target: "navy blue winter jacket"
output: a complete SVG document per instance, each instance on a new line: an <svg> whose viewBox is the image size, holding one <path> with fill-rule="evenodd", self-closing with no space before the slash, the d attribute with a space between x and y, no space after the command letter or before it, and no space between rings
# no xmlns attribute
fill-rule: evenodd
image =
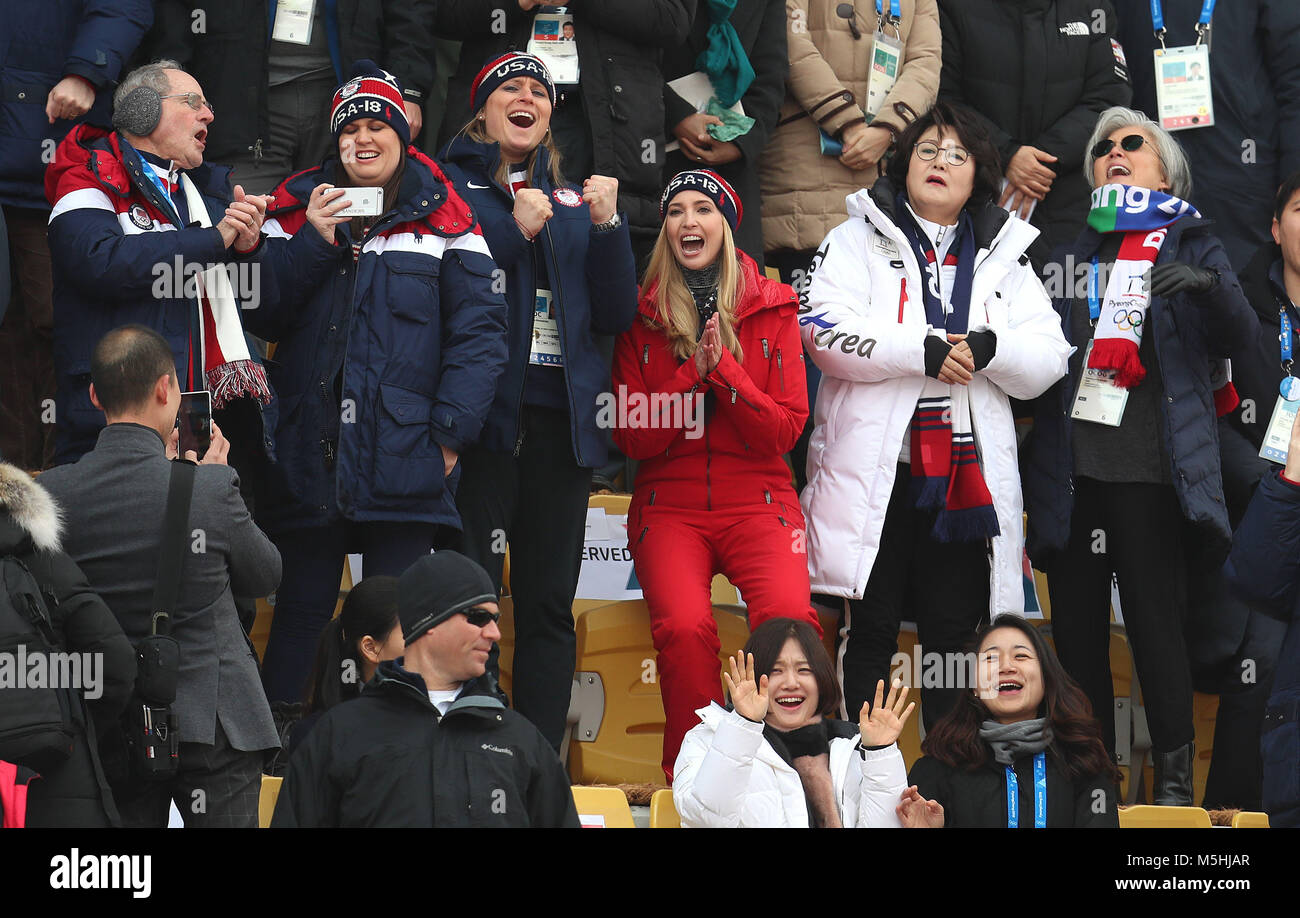
<svg viewBox="0 0 1300 918"><path fill-rule="evenodd" d="M1264 610L1290 622L1284 638L1261 733L1261 749L1263 761L1263 805L1272 826L1300 827L1300 590L1300 487L1274 473L1263 478L1237 531L1225 571L1232 588L1247 598L1265 602Z"/></svg>
<svg viewBox="0 0 1300 918"><path fill-rule="evenodd" d="M1151 433L1162 437L1171 463L1171 477L1184 517L1201 531L1209 558L1223 559L1232 537L1224 499L1216 412L1209 374L1209 359L1241 351L1252 345L1258 334L1258 319L1241 290L1220 241L1208 231L1212 221L1186 216L1170 226L1156 264L1178 261L1219 271L1220 283L1205 296L1178 294L1171 298L1153 297L1148 308L1147 333L1152 335L1164 389L1160 429ZM1074 492L1070 408L1079 384L1079 374L1072 372L1035 401L1034 428L1022 454L1022 486L1028 521L1026 547L1036 567L1042 570L1053 553L1063 549L1068 541ZM1088 227L1072 245L1058 248L1048 263L1048 271L1061 270L1066 283L1063 296L1053 297L1067 341L1080 348L1087 343L1072 341L1070 308L1088 308L1086 296L1074 299L1091 258L1101 246L1103 236Z"/></svg>
<svg viewBox="0 0 1300 918"><path fill-rule="evenodd" d="M556 305L569 406L573 452L579 467L599 468L607 459L607 436L597 428L598 396L610 390L610 370L595 344L594 334L617 335L629 327L636 312L638 291L627 217L615 231L595 232L588 207L574 187L556 189L549 177L549 154L541 148L529 184L551 196L553 215L532 246L522 235L513 217L513 195L494 179L500 161L499 144L482 144L460 135L449 142L440 155L458 190L462 190L479 220L496 263L506 272L506 295L510 310L509 359L484 426L482 446L496 452L513 452L517 445L520 409L529 357L537 280L533 252L542 255Z"/></svg>
<svg viewBox="0 0 1300 918"><path fill-rule="evenodd" d="M46 194L53 207L48 233L53 273L54 355L57 383L56 464L71 462L93 449L106 418L89 399L90 363L94 347L108 330L134 322L159 332L172 348L183 389L205 389L202 367L190 368L190 344L200 339L198 303L193 288L182 283L183 272L191 265L235 265L241 317L249 316L260 297L273 298L272 279L261 269L262 245L244 256L225 246L217 227L231 198L229 167L204 164L185 173L202 197L212 226L174 228L170 205L143 171L149 167L120 136L82 123L67 134L46 174ZM267 430L274 426L274 402L261 412Z"/></svg>
<svg viewBox="0 0 1300 918"><path fill-rule="evenodd" d="M346 223L336 227L336 244L329 244L306 219L306 204L313 188L323 181L346 186L335 161L288 177L275 191L276 207L267 217L266 261L280 296L244 316L249 331L279 343L267 371L281 403L270 497L259 503L259 522L270 531L320 526L338 520L414 522L460 526L453 493L460 466L446 479L440 445L460 452L477 440L506 358L506 305L492 283L496 267L470 210L434 162L410 146L396 202L365 236L359 258L354 264Z"/></svg>
<svg viewBox="0 0 1300 918"><path fill-rule="evenodd" d="M110 123L112 89L154 18L153 4L147 0L13 0L4 4L0 34L0 205L48 209L41 177L56 148L73 126L82 121L104 125ZM90 111L78 119L49 122L44 110L50 90L63 78L72 75L82 77L96 88L96 100Z"/></svg>

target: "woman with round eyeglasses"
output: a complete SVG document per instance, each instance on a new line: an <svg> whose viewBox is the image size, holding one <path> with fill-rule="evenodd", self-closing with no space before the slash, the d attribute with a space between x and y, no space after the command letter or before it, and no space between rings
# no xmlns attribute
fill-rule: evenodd
<svg viewBox="0 0 1300 918"><path fill-rule="evenodd" d="M858 711L877 681L888 677L901 620L915 621L924 651L959 653L989 613L1023 612L1021 505L1014 424L1009 399L1035 398L1064 373L1068 349L1041 284L1023 256L1038 231L995 206L1001 171L997 153L974 113L942 102L904 131L886 177L847 199L849 219L826 238L799 316L805 349L824 374L809 451L808 484L800 498L808 524L808 554L813 591L844 599L837 659L849 711ZM922 687L922 715L930 726L955 702L959 686Z"/></svg>
<svg viewBox="0 0 1300 918"><path fill-rule="evenodd" d="M1054 304L1064 335L1075 348L1068 376L1038 401L1024 464L1029 556L1048 576L1055 644L1063 666L1088 694L1109 751L1115 752L1114 704L1109 659L1111 581L1117 577L1125 629L1139 677L1154 750L1156 804L1191 805L1193 758L1192 680L1184 634L1190 553L1220 565L1232 538L1223 490L1216 418L1235 407L1236 397L1220 358L1255 341L1259 324L1237 283L1221 243L1187 198L1191 187L1188 163L1176 140L1140 113L1118 106L1103 112L1088 143L1085 172L1093 190L1086 228L1074 243L1056 250L1046 271L1058 280Z"/></svg>

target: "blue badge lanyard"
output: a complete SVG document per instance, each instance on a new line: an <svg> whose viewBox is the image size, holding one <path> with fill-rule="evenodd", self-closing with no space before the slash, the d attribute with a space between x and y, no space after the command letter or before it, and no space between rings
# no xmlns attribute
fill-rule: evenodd
<svg viewBox="0 0 1300 918"><path fill-rule="evenodd" d="M900 0L890 0L890 11L889 22L896 24L901 21ZM878 15L878 21L883 22L883 13L884 5L883 0L876 0L876 7Z"/></svg>
<svg viewBox="0 0 1300 918"><path fill-rule="evenodd" d="M1091 260L1088 288L1088 295L1090 320L1094 327L1100 316L1099 278L1099 268L1098 259L1095 255Z"/></svg>
<svg viewBox="0 0 1300 918"><path fill-rule="evenodd" d="M1285 303L1279 303L1279 322L1280 328L1279 339L1280 359L1282 368L1287 375L1291 375L1293 348L1293 328L1289 312Z"/></svg>
<svg viewBox="0 0 1300 918"><path fill-rule="evenodd" d="M1197 22L1197 44L1199 45L1205 34L1210 29L1212 16L1217 0L1203 0L1201 12ZM1154 33L1164 48L1164 37L1166 30L1163 17L1162 0L1150 0L1152 23Z"/></svg>
<svg viewBox="0 0 1300 918"><path fill-rule="evenodd" d="M1039 752L1034 757L1034 828L1046 828L1047 813L1046 806L1047 794L1045 764L1045 752ZM1008 828L1019 828L1019 821L1018 779L1013 768L1009 764L1006 769Z"/></svg>

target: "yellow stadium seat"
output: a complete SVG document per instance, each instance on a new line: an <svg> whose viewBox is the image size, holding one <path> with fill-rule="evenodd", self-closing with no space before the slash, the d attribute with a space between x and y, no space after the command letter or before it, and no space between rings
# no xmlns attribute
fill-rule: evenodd
<svg viewBox="0 0 1300 918"><path fill-rule="evenodd" d="M1270 828L1269 818L1266 813L1260 812L1240 811L1234 815L1232 822L1232 828Z"/></svg>
<svg viewBox="0 0 1300 918"><path fill-rule="evenodd" d="M263 775L261 781L258 820L260 828L268 828L270 824L282 785L283 778Z"/></svg>
<svg viewBox="0 0 1300 918"><path fill-rule="evenodd" d="M649 828L681 828L681 821L673 803L672 790L665 788L654 792L651 798Z"/></svg>
<svg viewBox="0 0 1300 918"><path fill-rule="evenodd" d="M1197 807L1182 807L1140 805L1129 807L1121 807L1119 811L1120 828L1212 828L1209 816L1204 809Z"/></svg>
<svg viewBox="0 0 1300 918"><path fill-rule="evenodd" d="M613 787L595 787L573 786L572 791L576 807L583 827L628 828L635 827L630 807L626 797L622 791Z"/></svg>
<svg viewBox="0 0 1300 918"><path fill-rule="evenodd" d="M664 713L657 679L656 656L651 637L648 612L644 600L627 600L590 609L578 615L576 626L579 691L603 694L603 707L594 727L581 721L575 728L568 758L570 778L577 783L662 783L665 777L661 766ZM749 636L745 618L724 609L714 608L721 646L717 676L721 690L721 671L726 656L740 650Z"/></svg>

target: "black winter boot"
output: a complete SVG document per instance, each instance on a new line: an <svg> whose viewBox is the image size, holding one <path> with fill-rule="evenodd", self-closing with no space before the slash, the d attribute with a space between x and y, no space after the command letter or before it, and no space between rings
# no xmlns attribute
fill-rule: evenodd
<svg viewBox="0 0 1300 918"><path fill-rule="evenodd" d="M1193 806L1193 768L1195 753L1193 742L1169 752L1154 752L1154 771L1153 804L1160 806Z"/></svg>

